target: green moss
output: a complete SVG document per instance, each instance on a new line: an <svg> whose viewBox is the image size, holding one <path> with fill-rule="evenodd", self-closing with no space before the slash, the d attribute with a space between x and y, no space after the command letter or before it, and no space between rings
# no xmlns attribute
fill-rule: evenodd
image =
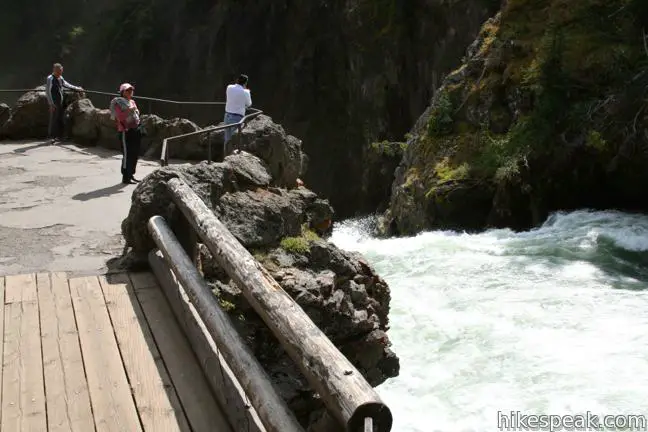
<svg viewBox="0 0 648 432"><path fill-rule="evenodd" d="M283 249L289 252L297 254L302 254L308 252L310 249L310 244L308 240L303 237L286 237L281 240L280 245Z"/></svg>
<svg viewBox="0 0 648 432"><path fill-rule="evenodd" d="M229 312L233 311L236 307L234 304L228 301L219 298L219 303L221 307L225 312Z"/></svg>
<svg viewBox="0 0 648 432"><path fill-rule="evenodd" d="M481 43L477 56L484 60L483 65L472 60L454 71L436 99L423 135L415 141L416 162L407 172L403 186L411 186L415 181L427 189L426 198L438 201L443 199L451 181L469 179L498 183L522 179L522 171L534 161L552 161L555 153L564 147L563 142L576 142L584 138L586 145L599 151L609 149L611 144L636 139L645 106L645 90L648 86L648 57L643 47L642 28L648 29L648 10L642 0L508 0L499 17L486 22L480 32Z"/></svg>
<svg viewBox="0 0 648 432"><path fill-rule="evenodd" d="M606 141L598 131L594 130L590 130L587 135L586 140L586 145L600 151L602 151L606 149L608 145Z"/></svg>
<svg viewBox="0 0 648 432"><path fill-rule="evenodd" d="M425 194L425 199L430 200L441 201L437 185L433 185Z"/></svg>
<svg viewBox="0 0 648 432"><path fill-rule="evenodd" d="M320 237L313 231L309 229L303 229L302 232L302 237L306 239L306 240L310 242L315 241L320 239Z"/></svg>
<svg viewBox="0 0 648 432"><path fill-rule="evenodd" d="M438 99L434 110L428 121L428 134L432 136L440 136L448 133L452 130L453 120L452 116L453 112L453 106L449 95L447 92L443 92Z"/></svg>
<svg viewBox="0 0 648 432"><path fill-rule="evenodd" d="M390 157L395 157L401 155L407 146L407 142L397 142L383 141L381 142L375 142L370 144L371 149L376 153Z"/></svg>
<svg viewBox="0 0 648 432"><path fill-rule="evenodd" d="M280 245L282 248L288 252L296 254L303 254L309 252L311 242L321 239L315 232L311 230L305 225L303 225L301 235L297 237L286 237L281 240Z"/></svg>
<svg viewBox="0 0 648 432"><path fill-rule="evenodd" d="M465 162L458 166L452 166L447 157L436 163L435 168L435 173L440 183L459 180L467 178L469 171L469 165Z"/></svg>
<svg viewBox="0 0 648 432"><path fill-rule="evenodd" d="M412 186L419 178L419 172L417 168L415 167L411 167L407 172L405 176L405 180L403 184L403 187L408 188Z"/></svg>

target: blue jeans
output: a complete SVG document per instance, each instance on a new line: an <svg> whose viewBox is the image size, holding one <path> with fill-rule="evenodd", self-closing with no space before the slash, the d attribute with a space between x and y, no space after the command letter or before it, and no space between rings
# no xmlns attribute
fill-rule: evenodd
<svg viewBox="0 0 648 432"><path fill-rule="evenodd" d="M238 123L243 117L242 115L225 112L224 119L224 124L229 124ZM235 133L236 129L235 127L225 128L225 143L229 142L233 134Z"/></svg>

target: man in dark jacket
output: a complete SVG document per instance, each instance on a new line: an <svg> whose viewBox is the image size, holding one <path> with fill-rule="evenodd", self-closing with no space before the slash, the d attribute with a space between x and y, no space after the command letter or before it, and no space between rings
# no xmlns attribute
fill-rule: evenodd
<svg viewBox="0 0 648 432"><path fill-rule="evenodd" d="M63 71L63 67L59 62L53 65L53 73L47 77L46 84L46 95L48 100L50 113L49 130L49 137L52 139L51 144L61 141L64 127L63 122L64 118L63 103L63 89L68 88L77 91L83 91L83 88L68 83L62 76Z"/></svg>

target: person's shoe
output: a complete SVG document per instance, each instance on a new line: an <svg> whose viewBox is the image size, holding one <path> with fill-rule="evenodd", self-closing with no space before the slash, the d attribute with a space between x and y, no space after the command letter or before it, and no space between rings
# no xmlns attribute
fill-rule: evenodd
<svg viewBox="0 0 648 432"><path fill-rule="evenodd" d="M57 138L54 138L49 141L49 145L55 145L61 141Z"/></svg>
<svg viewBox="0 0 648 432"><path fill-rule="evenodd" d="M122 178L122 184L135 184L135 181L134 183L133 179Z"/></svg>
<svg viewBox="0 0 648 432"><path fill-rule="evenodd" d="M141 180L136 179L135 177L131 177L131 181L137 183L139 183Z"/></svg>

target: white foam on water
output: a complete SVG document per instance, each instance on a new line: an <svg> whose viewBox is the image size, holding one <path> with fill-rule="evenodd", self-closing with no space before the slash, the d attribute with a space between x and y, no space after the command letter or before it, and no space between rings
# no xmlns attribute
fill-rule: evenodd
<svg viewBox="0 0 648 432"><path fill-rule="evenodd" d="M497 230L474 235L448 232L427 232L411 238L375 239L368 233L369 220L347 221L337 226L331 240L341 248L363 253L390 285L392 297L389 335L401 363L401 374L377 388L396 418L393 431L412 432L498 431L498 411L564 415L590 411L600 415L648 413L648 294L647 287L648 217L614 212L581 211L553 214L542 227L525 233Z"/></svg>

